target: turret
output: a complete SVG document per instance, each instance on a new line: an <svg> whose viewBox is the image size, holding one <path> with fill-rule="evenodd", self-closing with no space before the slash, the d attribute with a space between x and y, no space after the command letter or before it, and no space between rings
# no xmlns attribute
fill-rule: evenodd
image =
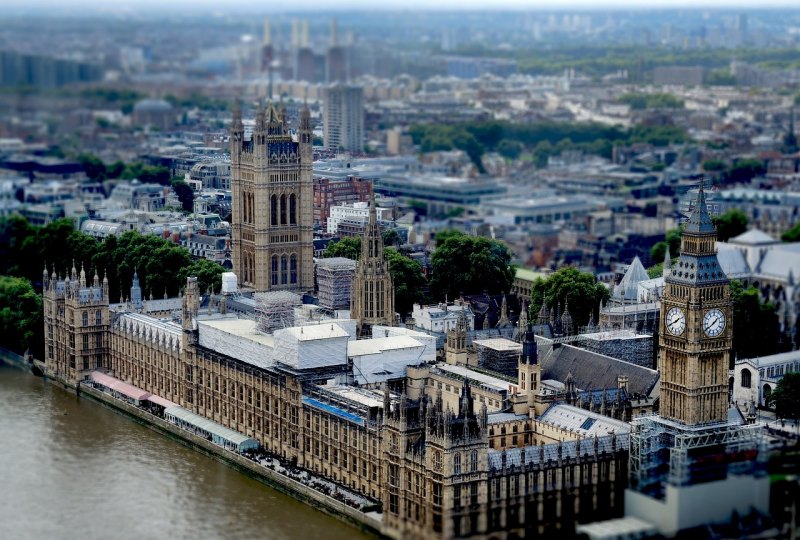
<svg viewBox="0 0 800 540"><path fill-rule="evenodd" d="M570 336L573 334L574 328L573 320L568 308L568 304L565 300L565 310L561 318L562 331L565 336Z"/></svg>
<svg viewBox="0 0 800 540"><path fill-rule="evenodd" d="M665 250L665 255L663 263L662 274L664 278L668 277L671 272L671 256L670 251L668 245Z"/></svg>

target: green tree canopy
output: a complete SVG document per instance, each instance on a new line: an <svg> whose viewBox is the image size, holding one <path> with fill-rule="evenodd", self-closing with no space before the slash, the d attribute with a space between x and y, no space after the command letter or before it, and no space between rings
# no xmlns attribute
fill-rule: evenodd
<svg viewBox="0 0 800 540"><path fill-rule="evenodd" d="M763 161L755 159L742 159L736 161L730 168L727 175L727 183L748 183L754 178L762 175L766 173L766 168L764 165Z"/></svg>
<svg viewBox="0 0 800 540"><path fill-rule="evenodd" d="M511 265L511 253L506 245L498 241L482 237L474 237L455 231L437 233L437 246L431 256L432 276L430 282L430 288L433 299L442 300L446 297L455 298L462 293L469 294L478 293L486 290L494 294L510 291L515 271ZM440 240L442 233L446 238Z"/></svg>
<svg viewBox="0 0 800 540"><path fill-rule="evenodd" d="M748 224L748 217L744 212L738 209L731 209L720 215L712 217L712 220L717 229L717 236L719 241L725 241L746 232Z"/></svg>
<svg viewBox="0 0 800 540"><path fill-rule="evenodd" d="M721 172L726 170L727 166L725 162L721 160L717 159L712 159L703 162L702 167L705 172Z"/></svg>
<svg viewBox="0 0 800 540"><path fill-rule="evenodd" d="M426 282L420 264L416 261L399 253L396 249L388 248L385 251L395 291L395 310L402 315L410 313L414 303L421 300Z"/></svg>
<svg viewBox="0 0 800 540"><path fill-rule="evenodd" d="M183 210L187 212L192 212L193 210L194 193L190 186L180 179L176 178L172 180L172 188L175 192Z"/></svg>
<svg viewBox="0 0 800 540"><path fill-rule="evenodd" d="M185 283L188 277L197 277L199 290L203 292L210 290L214 293L219 293L221 290L221 278L222 274L225 270L222 266L208 259L197 259L188 266L182 268L179 272L179 279L181 283Z"/></svg>
<svg viewBox="0 0 800 540"><path fill-rule="evenodd" d="M796 420L800 418L800 373L796 372L790 372L785 374L776 386L770 397L772 404L775 408L777 417Z"/></svg>
<svg viewBox="0 0 800 540"><path fill-rule="evenodd" d="M391 246L395 247L399 246L402 242L401 238L397 230L393 229L388 229L383 231L382 235L384 246Z"/></svg>
<svg viewBox="0 0 800 540"><path fill-rule="evenodd" d="M343 257L355 260L359 259L361 252L361 237L346 237L337 241L329 243L324 253L324 258L339 257Z"/></svg>
<svg viewBox="0 0 800 540"><path fill-rule="evenodd" d="M610 298L609 289L597 280L594 275L579 270L573 267L563 267L546 278L537 278L534 282L532 289L530 312L534 318L545 300L549 308L557 307L563 310L566 304L576 326L585 326L592 315L597 322L600 303Z"/></svg>
<svg viewBox="0 0 800 540"><path fill-rule="evenodd" d="M733 302L733 347L735 356L741 358L753 358L779 352L779 345L780 341L778 319L773 304L761 303L758 291L753 287L745 289L739 280L732 280L731 285L731 295Z"/></svg>
<svg viewBox="0 0 800 540"><path fill-rule="evenodd" d="M796 225L781 235L781 240L784 242L800 242L800 221Z"/></svg>
<svg viewBox="0 0 800 540"><path fill-rule="evenodd" d="M2 346L21 354L30 349L39 359L43 357L43 344L42 335L43 325L41 296L37 294L29 281L25 279L7 276L0 276L0 342Z"/></svg>
<svg viewBox="0 0 800 540"><path fill-rule="evenodd" d="M655 262L663 262L666 250L668 248L672 257L677 256L680 252L681 233L680 229L670 229L665 236L665 240L657 243L652 247L650 252L652 260Z"/></svg>
<svg viewBox="0 0 800 540"><path fill-rule="evenodd" d="M628 93L620 96L619 101L628 104L633 110L640 110L656 108L660 108L679 109L684 107L684 102L679 98L671 94L663 93L648 94L636 93Z"/></svg>

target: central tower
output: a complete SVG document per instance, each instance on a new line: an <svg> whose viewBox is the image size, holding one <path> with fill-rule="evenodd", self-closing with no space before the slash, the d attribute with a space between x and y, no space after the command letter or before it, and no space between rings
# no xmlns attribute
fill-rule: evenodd
<svg viewBox="0 0 800 540"><path fill-rule="evenodd" d="M252 136L246 139L240 111L237 103L234 108L231 135L232 237L233 249L233 267L243 287L260 291L283 290L307 291L313 289L313 235L312 138L310 114L306 106L302 112L296 141L290 134L283 111L277 112L271 104L267 111L259 104Z"/></svg>
<svg viewBox="0 0 800 540"><path fill-rule="evenodd" d="M661 372L661 416L688 425L708 424L727 421L728 401L727 375L732 344L732 309L729 281L721 267L716 254L716 231L707 209L704 191L701 183L694 206L682 232L680 257L665 279L666 285L661 307L659 368Z"/></svg>

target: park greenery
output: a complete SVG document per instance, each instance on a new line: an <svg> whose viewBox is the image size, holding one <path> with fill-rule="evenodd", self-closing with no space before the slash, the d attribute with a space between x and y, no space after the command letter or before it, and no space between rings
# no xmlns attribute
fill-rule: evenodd
<svg viewBox="0 0 800 540"><path fill-rule="evenodd" d="M457 298L463 294L474 294L486 291L490 294L507 293L511 288L516 270L511 264L512 254L505 244L496 240L480 236L469 236L456 230L446 230L436 233L436 247L430 258L431 268L430 291L432 300L439 301Z"/></svg>
<svg viewBox="0 0 800 540"><path fill-rule="evenodd" d="M527 123L516 123L505 121L475 121L455 124L417 124L412 126L409 131L414 143L418 144L422 153L458 149L464 151L479 169L483 170L481 158L485 152L497 152L509 158L519 157L530 159L538 166L545 166L548 158L573 149L610 158L614 145L625 145L638 142L644 142L659 146L689 141L688 135L682 129L672 126L636 126L629 129L596 123L547 122Z"/></svg>
<svg viewBox="0 0 800 540"><path fill-rule="evenodd" d="M777 418L796 420L800 419L800 373L796 372L789 372L783 376L770 396L771 406L775 409Z"/></svg>
<svg viewBox="0 0 800 540"><path fill-rule="evenodd" d="M42 297L37 294L29 281L23 278L0 275L0 343L4 347L19 353L29 350L35 353L43 352L42 331Z"/></svg>
<svg viewBox="0 0 800 540"><path fill-rule="evenodd" d="M548 310L555 309L557 313L562 313L568 309L576 329L587 325L591 317L598 322L600 305L611 297L608 288L597 280L593 274L581 271L573 267L564 267L544 278L537 278L533 283L529 316L535 319L544 302Z"/></svg>
<svg viewBox="0 0 800 540"><path fill-rule="evenodd" d="M718 240L725 242L747 231L748 221L747 215L740 209L731 209L722 214L711 217L716 228Z"/></svg>
<svg viewBox="0 0 800 540"><path fill-rule="evenodd" d="M800 221L790 229L784 232L781 236L781 240L784 242L800 242Z"/></svg>
<svg viewBox="0 0 800 540"><path fill-rule="evenodd" d="M675 256L680 252L681 236L681 232L680 228L668 230L665 236L665 240L656 243L650 250L651 259L654 261L663 262L664 260L667 248L668 248L671 256Z"/></svg>
<svg viewBox="0 0 800 540"><path fill-rule="evenodd" d="M706 160L702 165L703 170L713 176L717 183L725 185L729 184L748 183L754 178L762 176L766 173L766 168L762 160L748 158L735 160L730 166L724 161L717 159Z"/></svg>
<svg viewBox="0 0 800 540"><path fill-rule="evenodd" d="M654 93L650 94L640 93L627 93L620 96L619 101L630 106L631 110L639 110L663 108L664 109L680 109L684 108L684 101L671 94L665 93Z"/></svg>
<svg viewBox="0 0 800 540"><path fill-rule="evenodd" d="M733 304L733 342L734 356L740 358L752 358L774 354L781 351L778 320L774 304L761 302L758 290L753 287L746 288L737 280L732 280L731 285L731 297Z"/></svg>

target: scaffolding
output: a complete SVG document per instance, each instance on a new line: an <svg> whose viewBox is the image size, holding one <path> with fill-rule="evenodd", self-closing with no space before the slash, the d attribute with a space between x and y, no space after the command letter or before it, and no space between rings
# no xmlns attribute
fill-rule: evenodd
<svg viewBox="0 0 800 540"><path fill-rule="evenodd" d="M350 309L351 291L356 269L356 261L342 257L335 257L317 260L317 281L319 305L324 308L331 310Z"/></svg>
<svg viewBox="0 0 800 540"><path fill-rule="evenodd" d="M631 488L652 497L663 499L666 485L687 486L726 479L729 474L742 475L765 475L767 454L764 433L761 425L743 425L732 423L716 423L689 427L653 414L634 419L630 440L629 471Z"/></svg>
<svg viewBox="0 0 800 540"><path fill-rule="evenodd" d="M267 333L271 333L279 329L290 327L295 325L295 308L302 304L302 297L298 294L287 291L270 291L272 292L255 293L256 307L256 313L257 329L262 332Z"/></svg>

